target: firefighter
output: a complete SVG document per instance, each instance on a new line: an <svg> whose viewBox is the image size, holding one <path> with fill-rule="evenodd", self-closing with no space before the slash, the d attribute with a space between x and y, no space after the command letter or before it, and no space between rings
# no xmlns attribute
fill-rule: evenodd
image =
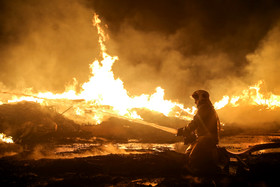
<svg viewBox="0 0 280 187"><path fill-rule="evenodd" d="M219 119L215 110L209 98L209 93L204 90L196 90L192 95L198 110L192 121L186 126L182 128L178 129L177 136L184 136L184 143L189 146L186 151L187 158L188 162L187 166L193 173L198 174L212 174L217 171L218 155L217 147L219 139L218 138L218 131L220 127Z"/></svg>

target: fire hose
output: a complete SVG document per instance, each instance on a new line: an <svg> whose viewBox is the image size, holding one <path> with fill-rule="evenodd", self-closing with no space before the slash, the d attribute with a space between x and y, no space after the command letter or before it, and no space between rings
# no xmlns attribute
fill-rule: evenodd
<svg viewBox="0 0 280 187"><path fill-rule="evenodd" d="M222 164L224 165L224 168L229 168L230 162L230 158L235 158L238 162L238 163L244 170L249 171L250 169L248 165L244 160L244 159L249 157L253 152L269 149L273 149L280 148L280 143L276 143L267 143L254 145L240 152L236 152L228 150L224 147L217 146L219 157L225 158ZM138 120L134 122L137 122L146 125L165 131L173 134L177 134L177 129L166 127L153 123L149 123L144 121Z"/></svg>
<svg viewBox="0 0 280 187"><path fill-rule="evenodd" d="M217 149L220 157L226 158L223 164L225 167L229 167L230 162L230 158L235 158L238 162L241 167L246 170L249 171L250 169L248 165L244 160L244 159L249 157L253 152L255 152L268 149L273 149L280 148L280 143L275 142L273 143L267 143L254 145L242 151L238 152L236 152L228 150L224 147L217 146ZM123 117L121 118L125 119L138 123L156 128L173 134L176 135L178 131L177 129L163 126L153 123L148 122L138 119L133 119L133 120Z"/></svg>
<svg viewBox="0 0 280 187"><path fill-rule="evenodd" d="M226 164L229 165L230 159L231 158L236 158L240 166L242 166L245 170L249 171L250 169L248 165L244 160L244 159L250 157L253 152L260 151L268 149L275 149L280 148L280 143L276 142L272 143L267 143L254 145L240 152L235 152L227 150L225 147L217 147L220 154L223 156L227 157L227 159L228 159Z"/></svg>

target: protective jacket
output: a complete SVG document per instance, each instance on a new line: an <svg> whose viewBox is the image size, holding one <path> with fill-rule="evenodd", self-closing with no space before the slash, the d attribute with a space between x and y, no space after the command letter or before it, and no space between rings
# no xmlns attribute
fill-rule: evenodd
<svg viewBox="0 0 280 187"><path fill-rule="evenodd" d="M194 116L193 120L189 123L187 127L188 127L190 131L196 131L197 137L209 135L212 137L216 144L218 144L218 130L219 126L220 126L218 117L214 108L212 104L209 99L202 99L198 101L197 106L198 110L196 115Z"/></svg>
<svg viewBox="0 0 280 187"><path fill-rule="evenodd" d="M186 151L188 158L189 167L192 172L197 173L212 174L217 171L218 154L216 145L218 144L218 129L220 126L219 120L215 110L209 98L209 93L203 90L199 90L194 92L192 96L195 100L198 110L192 121L184 128L178 129L178 134L176 135L180 135L185 136L185 143L190 143L189 147ZM197 137L194 141L186 141L186 140L192 140L189 138L191 134L194 134L194 131Z"/></svg>

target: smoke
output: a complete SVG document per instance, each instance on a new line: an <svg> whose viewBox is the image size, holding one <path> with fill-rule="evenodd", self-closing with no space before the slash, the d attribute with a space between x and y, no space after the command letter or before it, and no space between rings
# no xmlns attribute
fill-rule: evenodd
<svg viewBox="0 0 280 187"><path fill-rule="evenodd" d="M79 83L87 81L89 74L88 64L99 57L99 49L97 41L97 34L91 20L94 12L98 12L103 22L109 26L108 32L111 39L107 44L109 53L120 57L118 62L113 66L116 77L121 78L129 92L133 95L138 95L144 93L153 93L157 86L163 87L166 91L166 98L190 103L188 96L196 89L208 89L215 100L220 99L222 95L230 93L238 87L249 84L256 81L247 78L250 73L251 64L250 55L258 48L260 44L277 22L279 18L279 3L272 1L260 1L252 5L251 1L207 1L198 2L189 0L161 1L154 0L147 2L138 0L134 1L123 0L117 3L111 0L103 1L96 0L54 1L1 1L1 22L0 26L1 36L1 72L0 79L3 84L12 88L23 88L32 87L36 90L63 91L65 85L72 81L73 76L77 78Z"/></svg>
<svg viewBox="0 0 280 187"><path fill-rule="evenodd" d="M250 78L257 80L257 79L261 80L265 80L265 89L271 91L276 94L280 95L279 79L279 75L278 71L280 67L279 61L280 57L280 24L278 23L273 29L269 31L267 35L260 44L260 45L256 50L254 53L248 55L247 57L248 59L251 63L249 67L248 68Z"/></svg>
<svg viewBox="0 0 280 187"><path fill-rule="evenodd" d="M120 77L131 94L152 93L157 86L163 87L166 91L166 98L189 103L189 96L195 89L205 89L209 91L213 100L218 100L224 95L240 91L259 80L248 77L252 74L249 70L252 62L246 57L255 51L279 19L279 4L275 1L259 1L258 3L249 1L200 1L161 1L153 0L148 2L135 0L132 4L129 0L116 3L109 1L88 1L89 7L94 7L103 20L109 25L111 40L110 51L120 57L120 61L114 65L114 74Z"/></svg>
<svg viewBox="0 0 280 187"><path fill-rule="evenodd" d="M179 51L174 47L182 34L183 31L179 31L173 35L167 37L161 34L155 33L144 33L128 27L120 35L117 40L122 42L122 47L118 52L125 55L120 57L121 62L115 66L115 72L120 74L129 90L136 94L145 93L153 93L155 88L159 86L163 87L166 91L166 98L179 99L184 102L188 100L193 91L199 89L204 89L209 90L218 85L217 82L220 82L225 85L227 83L233 84L233 81L236 77L231 70L235 68L234 62L230 59L229 55L224 52L219 52L211 54L206 54L186 56ZM225 91L220 93L221 95L225 95ZM132 45L131 47L131 41L134 41Z"/></svg>
<svg viewBox="0 0 280 187"><path fill-rule="evenodd" d="M264 82L261 88L260 92L264 94L265 97L267 93L271 93L278 95L280 94L279 79L279 75L278 71L280 67L279 63L280 55L280 25L278 22L272 29L268 31L267 35L260 41L258 46L255 51L251 53L246 56L248 60L249 64L246 68L247 74L243 79L249 82L255 82L258 80L263 80ZM279 130L279 125L280 119L278 114L279 112L279 107L273 110L269 110L264 107L250 106L245 107L239 107L235 109L231 108L226 108L219 111L222 117L224 122L231 123L236 123L248 126L248 125L260 127L268 129L274 129Z"/></svg>
<svg viewBox="0 0 280 187"><path fill-rule="evenodd" d="M1 34L1 65L0 63L1 72L0 79L2 83L11 88L27 88L31 87L36 90L63 91L65 85L75 77L79 80L83 81L87 80L89 73L89 65L99 53L98 51L97 34L95 30L92 26L92 21L93 11L88 9L79 1L68 1L64 0L56 1L45 1L41 0L37 1L30 0L24 1L17 0L15 1L1 1L1 22L0 26Z"/></svg>

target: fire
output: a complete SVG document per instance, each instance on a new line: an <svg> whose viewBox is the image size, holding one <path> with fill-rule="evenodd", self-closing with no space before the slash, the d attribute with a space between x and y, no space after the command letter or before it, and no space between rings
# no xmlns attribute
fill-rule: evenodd
<svg viewBox="0 0 280 187"><path fill-rule="evenodd" d="M11 136L7 136L3 133L0 133L0 142L9 143L14 143L14 142Z"/></svg>
<svg viewBox="0 0 280 187"><path fill-rule="evenodd" d="M63 94L56 94L49 92L34 94L30 93L25 95L22 97L14 96L13 99L8 101L9 103L23 101L32 101L47 105L54 102L65 102L65 100L80 100L78 104L72 105L76 116L82 116L86 115L90 116L91 120L98 124L102 122L106 116L112 116L130 119L142 119L140 115L136 113L138 108L144 108L161 113L167 116L171 116L180 117L184 119L189 119L194 114L195 108L186 108L181 104L164 99L164 89L157 87L154 94L149 95L147 94L143 94L139 96L131 96L124 87L124 84L120 78L116 78L112 70L114 63L118 60L118 56L110 56L107 52L105 41L109 38L105 33L101 26L101 21L96 14L94 14L93 21L93 25L97 28L98 34L98 40L101 52L101 60L96 60L90 65L91 73L89 80L81 85L80 93L76 92L77 81L74 78L74 82Z"/></svg>
<svg viewBox="0 0 280 187"><path fill-rule="evenodd" d="M16 98L18 97L13 97L12 100L8 100L8 103L13 103L23 101L28 101L40 103L43 103L44 100L42 99L31 97L24 97Z"/></svg>
<svg viewBox="0 0 280 187"><path fill-rule="evenodd" d="M217 109L221 109L222 108L229 103L229 96L223 96L223 98L219 101L214 104L214 108Z"/></svg>
<svg viewBox="0 0 280 187"><path fill-rule="evenodd" d="M92 75L90 78L90 80L82 85L83 91L79 95L79 97L85 99L88 105L92 107L101 106L110 106L112 110L110 112L120 116L124 116L128 118L135 119L141 119L141 115L140 117L134 109L142 108L146 108L150 110L156 111L168 116L174 107L176 106L188 113L190 109L184 109L182 105L164 99L164 89L160 88L161 87L156 88L156 92L154 94L150 95L143 94L139 96L130 96L128 92L124 87L124 84L120 78L115 79L112 69L113 64L118 60L118 56L113 57L106 53L106 47L104 43L106 39L104 32L100 26L101 21L95 13L94 20L94 26L96 26L99 34L99 42L101 49L103 59L100 63L97 59L90 65ZM104 112L99 114L102 119ZM95 115L95 119L99 119L97 115Z"/></svg>
<svg viewBox="0 0 280 187"><path fill-rule="evenodd" d="M266 97L258 91L260 91L260 85L264 83L263 82L261 79L255 86L249 88L252 90L256 90L255 91L256 94L252 96L252 98L255 102L255 104L259 105L263 105L268 107L266 108L273 109L277 107L280 107L280 96L275 95L269 92L267 95L269 96L267 97Z"/></svg>
<svg viewBox="0 0 280 187"><path fill-rule="evenodd" d="M228 105L234 107L236 107L242 104L245 105L254 105L263 106L267 108L272 110L276 108L276 107L280 107L280 96L278 95L274 95L273 93L269 92L265 95L261 93L260 94L261 87L265 81L261 80L258 83L253 86L251 86L247 89L242 91L242 94L241 94L237 96L223 96L223 98L219 101L214 104L215 109L220 109Z"/></svg>
<svg viewBox="0 0 280 187"><path fill-rule="evenodd" d="M112 66L120 59L116 56L110 56L107 52L105 41L109 38L105 33L101 26L101 21L96 14L94 14L93 21L93 25L97 28L98 34L98 40L101 52L101 60L95 60L90 66L91 72L91 76L87 82L81 84L81 90L78 94L76 90L78 84L75 78L74 83L68 87L64 93L56 94L49 92L25 95L21 97L16 96L7 102L32 101L47 105L54 102L59 103L62 105L67 101L78 101L72 107L76 116L87 116L91 118L91 122L98 124L102 122L107 116L114 116L129 119L133 119L142 120L142 117L137 113L137 109L143 108L164 114L166 116L180 118L186 120L190 120L197 110L195 106L187 108L182 104L164 99L164 89L160 87L155 88L155 93L149 95L147 94L143 94L139 96L131 96L129 92L124 87L124 83L120 78L116 78L112 70ZM263 81L259 81L256 85L249 87L249 89L243 91L242 94L235 96L225 96L218 102L214 103L214 107L218 110L226 106L236 107L242 104L262 105L268 108L273 109L280 106L280 97L271 93L267 94L266 97L260 93L260 87L263 83Z"/></svg>

